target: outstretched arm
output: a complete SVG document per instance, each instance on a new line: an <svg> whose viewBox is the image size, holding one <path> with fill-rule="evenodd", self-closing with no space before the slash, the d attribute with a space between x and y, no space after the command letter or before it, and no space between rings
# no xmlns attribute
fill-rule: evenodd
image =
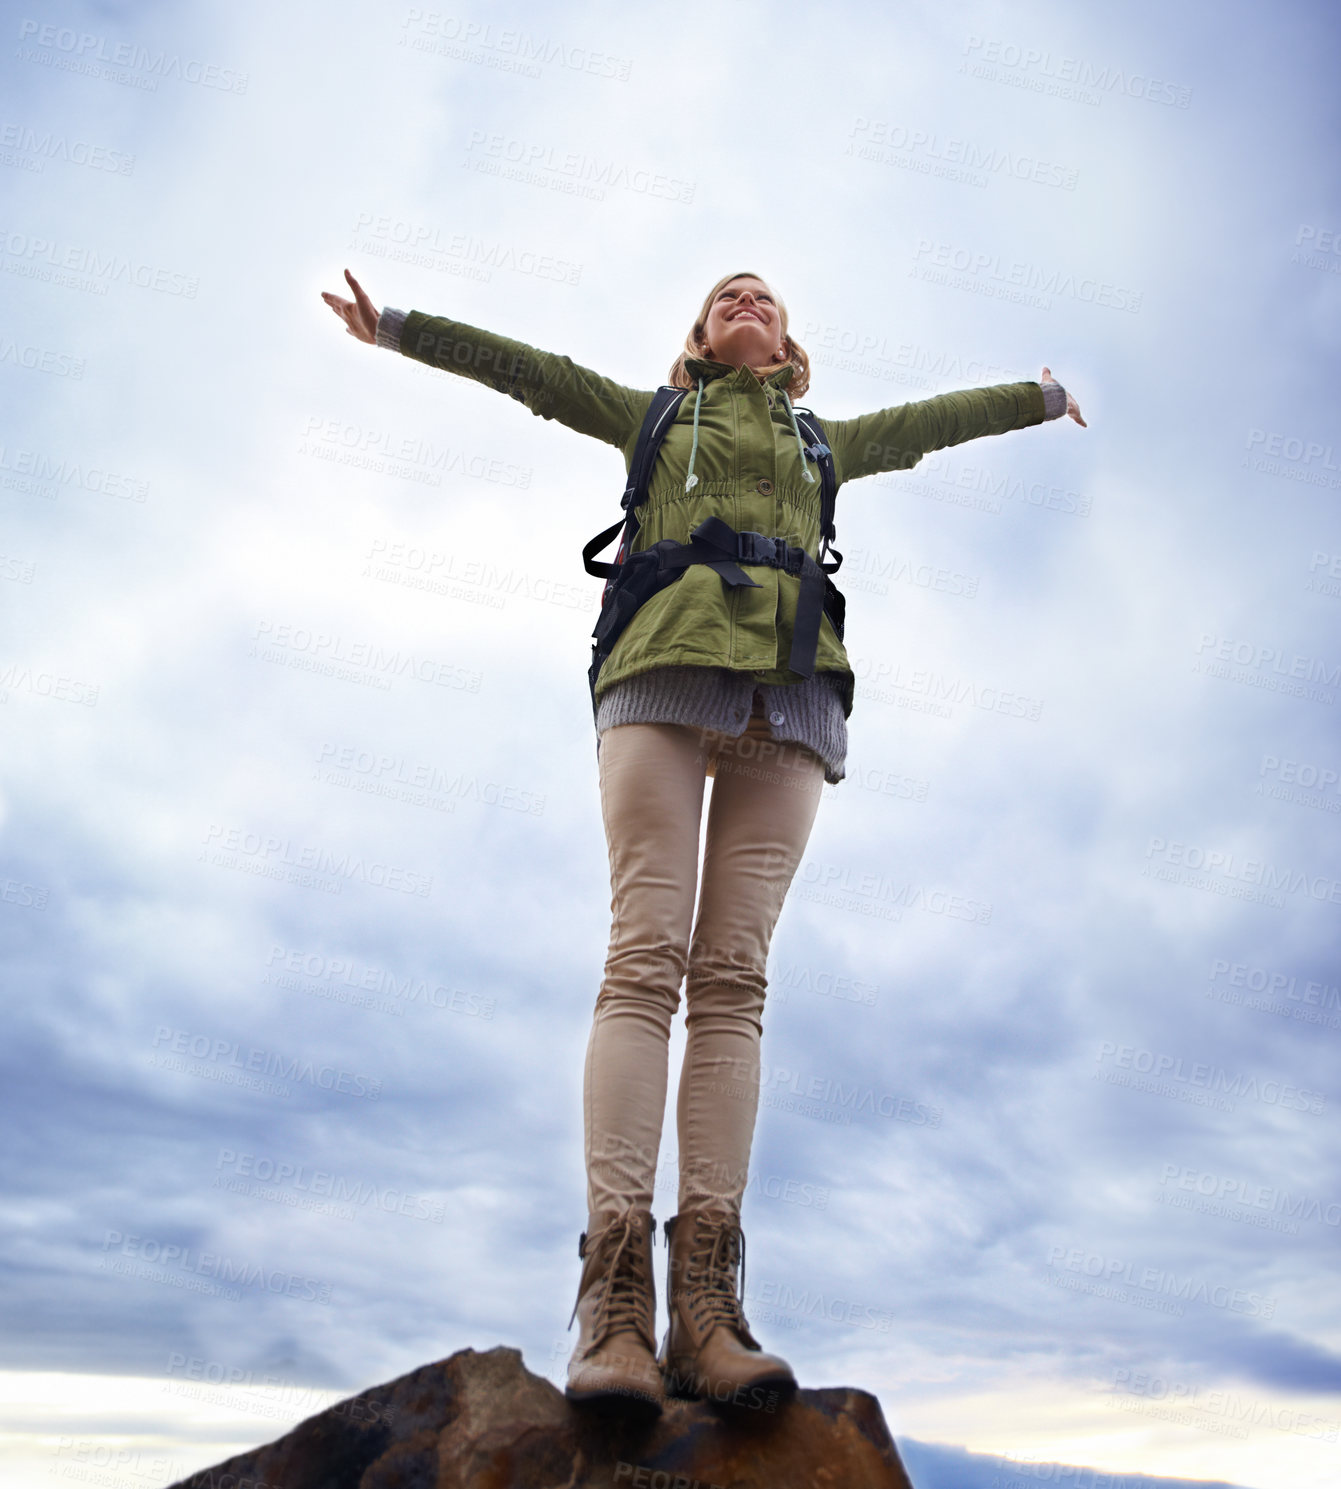
<svg viewBox="0 0 1341 1489"><path fill-rule="evenodd" d="M397 350L425 364L462 375L520 400L538 416L558 419L575 430L623 449L638 431L653 393L630 389L566 358L448 318L384 308L380 313L347 269L346 276L355 297L353 302L323 291L323 298L358 339Z"/></svg>
<svg viewBox="0 0 1341 1489"><path fill-rule="evenodd" d="M840 482L885 471L912 468L926 453L977 438L1026 427L1068 414L1084 425L1074 401L1045 367L1042 382L1019 382L948 393L845 420L825 421Z"/></svg>

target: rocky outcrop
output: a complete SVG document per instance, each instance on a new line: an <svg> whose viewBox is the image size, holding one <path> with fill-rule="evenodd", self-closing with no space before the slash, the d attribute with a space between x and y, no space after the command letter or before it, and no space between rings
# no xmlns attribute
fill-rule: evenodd
<svg viewBox="0 0 1341 1489"><path fill-rule="evenodd" d="M911 1489L875 1397L850 1387L799 1391L791 1401L729 1409L672 1400L660 1417L648 1421L572 1407L552 1384L526 1370L519 1351L500 1347L481 1353L468 1349L340 1402L302 1423L275 1442L191 1475L171 1489L625 1489Z"/></svg>

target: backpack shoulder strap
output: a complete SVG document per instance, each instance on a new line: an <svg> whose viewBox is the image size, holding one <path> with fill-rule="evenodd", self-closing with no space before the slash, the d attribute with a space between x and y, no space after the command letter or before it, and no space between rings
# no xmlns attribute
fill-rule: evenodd
<svg viewBox="0 0 1341 1489"><path fill-rule="evenodd" d="M842 554L830 546L836 535L834 523L837 491L836 471L831 451L826 441L823 423L807 408L793 408L798 424L812 441L806 452L816 457L821 477L821 544L819 556L820 564L827 574L836 571L842 563ZM835 561L826 564L826 557L832 551Z"/></svg>
<svg viewBox="0 0 1341 1489"><path fill-rule="evenodd" d="M637 534L639 523L637 508L645 501L649 482L664 435L688 390L662 384L655 391L644 419L630 464L628 484L620 501L626 515L590 541L583 549L583 560L586 571L596 577L611 577L623 559ZM594 556L612 540L622 527L626 529L614 563L597 561Z"/></svg>

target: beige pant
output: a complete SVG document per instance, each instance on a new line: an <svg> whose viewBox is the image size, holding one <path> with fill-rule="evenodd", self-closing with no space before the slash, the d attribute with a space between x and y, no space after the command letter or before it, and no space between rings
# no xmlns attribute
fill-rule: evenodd
<svg viewBox="0 0 1341 1489"><path fill-rule="evenodd" d="M601 736L599 763L601 797L611 865L613 929L585 1062L584 1109L589 1211L651 1208L667 1083L668 1041L682 980L685 984L687 1045L678 1091L679 1209L724 1205L737 1215L745 1185L758 1100L759 1056L766 961L773 929L810 832L823 786L823 764L809 749L773 742L755 694L755 714L739 739L678 724L631 724L612 727ZM693 919L704 783L713 774L698 916Z"/></svg>

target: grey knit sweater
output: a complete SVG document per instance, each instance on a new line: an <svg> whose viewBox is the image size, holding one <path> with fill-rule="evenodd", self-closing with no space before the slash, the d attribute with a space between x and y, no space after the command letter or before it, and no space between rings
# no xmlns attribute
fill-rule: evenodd
<svg viewBox="0 0 1341 1489"><path fill-rule="evenodd" d="M793 684L767 685L757 682L753 674L721 668L670 665L630 677L609 687L599 698L595 721L597 738L612 726L630 723L674 723L739 736L748 724L756 692L762 695L763 710L773 739L779 743L793 743L811 749L824 763L826 781L833 784L844 778L847 747L846 717L837 674L821 673ZM398 352L406 312L386 307L380 313L375 337L378 345ZM1045 421L1064 415L1067 394L1062 384L1043 384Z"/></svg>

